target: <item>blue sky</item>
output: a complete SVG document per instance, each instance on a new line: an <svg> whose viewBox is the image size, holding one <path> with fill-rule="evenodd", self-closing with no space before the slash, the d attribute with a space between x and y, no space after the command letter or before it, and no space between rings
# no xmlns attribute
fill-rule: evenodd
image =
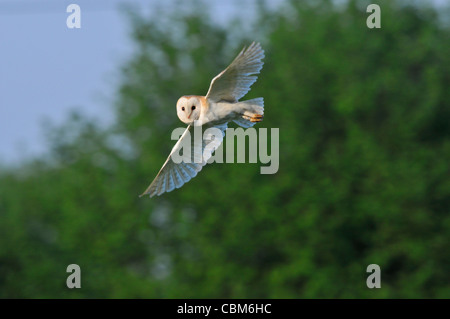
<svg viewBox="0 0 450 319"><path fill-rule="evenodd" d="M15 5L7 5L13 1L0 1L0 8L0 132L0 162L13 163L23 158L43 153L47 146L42 132L43 120L47 119L55 123L61 123L71 108L75 108L86 114L99 117L106 122L112 120L112 114L108 108L109 98L113 93L118 66L130 52L126 30L125 19L113 8L89 10L88 5L82 7L82 29L68 29L66 25L66 6L71 2L61 1L41 1L47 5L40 7L27 1L15 1Z"/></svg>
<svg viewBox="0 0 450 319"><path fill-rule="evenodd" d="M0 0L0 164L14 164L24 159L44 154L47 146L43 133L44 119L57 124L63 123L70 109L75 109L89 116L96 117L102 124L108 124L113 120L112 107L114 93L119 81L119 69L130 55L133 47L128 36L128 23L125 15L120 12L120 4L127 3L135 4L143 10L148 11L158 5L173 7L177 6L177 1L123 0L39 0ZM220 24L231 18L250 16L254 8L255 0L217 0L208 2L210 6L209 10ZM67 16L66 9L71 2L81 6L81 29L68 29L66 25ZM277 7L284 0L267 0L271 7ZM435 3L445 3L445 0L436 0Z"/></svg>

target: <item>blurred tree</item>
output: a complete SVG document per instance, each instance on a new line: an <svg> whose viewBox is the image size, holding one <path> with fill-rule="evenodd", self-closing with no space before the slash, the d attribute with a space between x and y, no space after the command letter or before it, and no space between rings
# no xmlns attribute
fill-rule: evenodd
<svg viewBox="0 0 450 319"><path fill-rule="evenodd" d="M135 55L123 66L123 78L116 104L117 123L106 131L97 127L95 122L75 113L63 127L50 129L48 135L52 149L50 158L0 172L0 297L52 298L156 298L191 297L278 298L449 298L450 180L448 161L450 157L450 53L449 28L439 23L436 9L405 5L397 1L378 1L382 9L382 29L367 29L364 1L352 1L338 5L325 1L293 2L276 13L260 5L254 31L242 36L237 28L216 26L212 18L196 10L186 13L158 14L148 19L131 10L132 36L136 44ZM259 175L259 164L212 164L183 188L153 199L137 197L152 180L175 142L170 140L171 130L182 125L175 116L175 101L183 94L205 94L212 78L226 66L244 44L260 40L266 51L265 68L246 99L264 96L266 108L265 120L258 127L280 127L280 171L274 175ZM73 262L81 266L82 289L65 288L66 267ZM381 265L382 289L366 288L366 266L373 263Z"/></svg>

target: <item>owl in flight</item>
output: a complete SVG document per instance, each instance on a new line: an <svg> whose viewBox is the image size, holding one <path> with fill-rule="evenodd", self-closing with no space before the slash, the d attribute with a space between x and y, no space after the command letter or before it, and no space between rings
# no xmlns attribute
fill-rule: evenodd
<svg viewBox="0 0 450 319"><path fill-rule="evenodd" d="M180 187L191 179L196 176L222 142L228 122L233 121L243 128L250 128L256 123L262 121L264 112L263 97L245 101L238 101L246 95L257 78L254 74L258 74L262 68L263 64L264 52L259 43L253 42L248 48L244 48L227 68L213 78L206 96L190 95L182 96L177 102L176 108L179 119L189 125L176 144L154 180L141 196L147 195L151 197L168 192ZM187 160L179 162L174 160L174 154L180 150L184 138L189 138L194 126L201 126L206 129L213 128L220 130L220 135L204 134L200 142L195 139L191 139L191 154L182 154Z"/></svg>

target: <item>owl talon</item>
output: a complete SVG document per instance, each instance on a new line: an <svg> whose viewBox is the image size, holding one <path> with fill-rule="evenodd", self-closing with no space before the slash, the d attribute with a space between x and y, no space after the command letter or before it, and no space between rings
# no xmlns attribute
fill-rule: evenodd
<svg viewBox="0 0 450 319"><path fill-rule="evenodd" d="M256 114L254 115L250 118L251 123L252 122L261 122L263 120L264 116L265 115L260 114Z"/></svg>
<svg viewBox="0 0 450 319"><path fill-rule="evenodd" d="M249 115L243 115L242 118L249 121L254 123L257 122L261 122L263 120L264 116L263 114L253 114Z"/></svg>

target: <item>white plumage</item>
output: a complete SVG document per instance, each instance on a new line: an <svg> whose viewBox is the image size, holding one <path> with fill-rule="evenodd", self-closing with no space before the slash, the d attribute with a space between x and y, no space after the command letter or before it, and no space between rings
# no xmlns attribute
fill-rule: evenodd
<svg viewBox="0 0 450 319"><path fill-rule="evenodd" d="M264 52L259 43L254 42L246 49L244 48L227 68L213 78L206 96L191 95L181 97L177 103L177 114L181 121L189 125L175 145L166 161L151 184L141 196L146 195L154 196L169 192L176 188L179 188L191 179L196 176L222 142L228 122L232 121L245 128L251 127L257 122L262 121L264 112L263 97L245 101L238 101L246 95L257 78L254 74L258 74L262 68L263 64ZM204 134L202 139L198 140L194 138L192 132L197 125L205 129L211 128L211 133ZM183 154L181 162L175 160L175 156L186 143L190 143L191 153ZM185 139L191 137L190 141Z"/></svg>

